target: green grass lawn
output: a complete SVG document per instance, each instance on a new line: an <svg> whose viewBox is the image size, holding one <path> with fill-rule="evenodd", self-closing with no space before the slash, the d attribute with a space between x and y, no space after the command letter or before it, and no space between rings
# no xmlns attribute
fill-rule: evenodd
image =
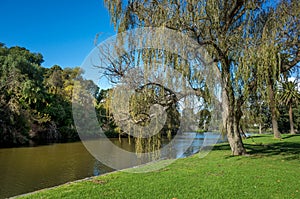
<svg viewBox="0 0 300 199"><path fill-rule="evenodd" d="M264 135L260 136L255 136L244 141L245 145L250 156L236 157L230 156L231 152L228 144L222 144L215 146L213 151L203 158L199 158L199 154L186 158L177 160L172 164L158 171L154 172L135 174L136 173L117 172L83 181L66 184L52 189L40 191L20 198L123 198L147 198L170 199L175 198L179 199L184 198L228 198L232 199L241 198L247 198L251 199L262 198L262 199L273 198L283 199L300 198L300 136L283 135L283 139L279 140L273 139L272 135ZM163 164L163 161L157 164Z"/></svg>

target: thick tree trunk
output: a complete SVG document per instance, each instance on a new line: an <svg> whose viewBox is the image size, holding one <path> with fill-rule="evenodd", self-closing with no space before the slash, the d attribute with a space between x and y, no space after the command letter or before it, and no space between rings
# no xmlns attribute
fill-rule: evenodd
<svg viewBox="0 0 300 199"><path fill-rule="evenodd" d="M268 86L269 96L270 110L271 108L272 125L273 133L275 138L281 138L281 134L278 128L277 113L276 109L275 96L272 86L272 84L269 84Z"/></svg>
<svg viewBox="0 0 300 199"><path fill-rule="evenodd" d="M239 132L238 128L238 124L236 122L232 123L230 121L227 126L227 137L232 151L232 155L245 155L246 153L246 151L243 144L242 139ZM231 120L230 117L229 120Z"/></svg>
<svg viewBox="0 0 300 199"><path fill-rule="evenodd" d="M293 116L292 109L292 105L290 102L289 107L289 113L290 127L290 132L293 136L294 135L296 134L294 129Z"/></svg>
<svg viewBox="0 0 300 199"><path fill-rule="evenodd" d="M281 138L281 134L279 130L278 129L278 123L276 115L276 113L273 113L277 110L273 111L275 110L271 110L272 118L272 126L273 130L274 138L279 138L277 139Z"/></svg>
<svg viewBox="0 0 300 199"><path fill-rule="evenodd" d="M233 94L228 92L229 88L226 88L228 89L223 88L222 96L223 114L222 116L223 120L223 127L226 132L228 140L229 143L232 151L232 155L245 155L246 153L239 130L239 126L240 118L236 113L234 98Z"/></svg>

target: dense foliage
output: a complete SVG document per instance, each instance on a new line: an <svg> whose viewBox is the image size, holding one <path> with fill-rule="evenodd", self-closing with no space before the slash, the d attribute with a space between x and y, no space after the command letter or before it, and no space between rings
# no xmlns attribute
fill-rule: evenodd
<svg viewBox="0 0 300 199"><path fill-rule="evenodd" d="M1 43L0 50L0 146L11 146L24 144L28 144L31 140L36 141L57 141L78 140L78 135L73 124L72 111L72 93L75 81L80 80L93 87L93 94L100 102L103 97L103 91L99 93L99 88L90 81L82 79L82 72L79 67L62 69L60 66L56 65L50 68L45 68L41 66L43 59L42 55L38 53L33 53L26 49L21 47L14 47L8 48ZM102 104L98 104L97 109L99 113L104 112ZM103 123L107 123L104 114L98 116Z"/></svg>

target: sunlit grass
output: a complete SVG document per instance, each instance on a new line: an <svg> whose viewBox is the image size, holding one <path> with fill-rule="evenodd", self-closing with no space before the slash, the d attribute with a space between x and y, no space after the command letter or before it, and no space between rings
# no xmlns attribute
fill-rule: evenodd
<svg viewBox="0 0 300 199"><path fill-rule="evenodd" d="M284 135L282 140L274 140L271 135L264 135L262 136L255 136L244 141L250 156L236 157L231 156L228 144L221 144L215 147L213 151L204 158L199 158L198 154L191 157L177 160L173 164L154 172L135 174L136 173L117 172L87 180L63 185L53 189L45 190L21 197L24 198L171 198L265 198L300 198L300 188L299 184L300 174L300 136L294 136Z"/></svg>

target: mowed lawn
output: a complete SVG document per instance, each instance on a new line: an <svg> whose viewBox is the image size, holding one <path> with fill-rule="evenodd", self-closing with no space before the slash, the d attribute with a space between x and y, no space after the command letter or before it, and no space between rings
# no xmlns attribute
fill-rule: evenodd
<svg viewBox="0 0 300 199"><path fill-rule="evenodd" d="M244 198L255 199L260 198L265 199L269 198L288 199L295 198L300 199L300 135L283 135L283 139L279 140L273 139L273 135L254 136L244 141L249 156L237 157L230 156L231 152L228 144L222 144L215 146L213 150L206 156L202 158L197 154L187 158L179 159L170 165L155 172L139 173L117 172L78 182L70 183L51 189L47 189L23 196L21 198L121 198L132 198L136 199L143 198L171 199L175 198L179 199L198 198L231 198L229 199ZM167 160L156 163L158 164L164 164Z"/></svg>

